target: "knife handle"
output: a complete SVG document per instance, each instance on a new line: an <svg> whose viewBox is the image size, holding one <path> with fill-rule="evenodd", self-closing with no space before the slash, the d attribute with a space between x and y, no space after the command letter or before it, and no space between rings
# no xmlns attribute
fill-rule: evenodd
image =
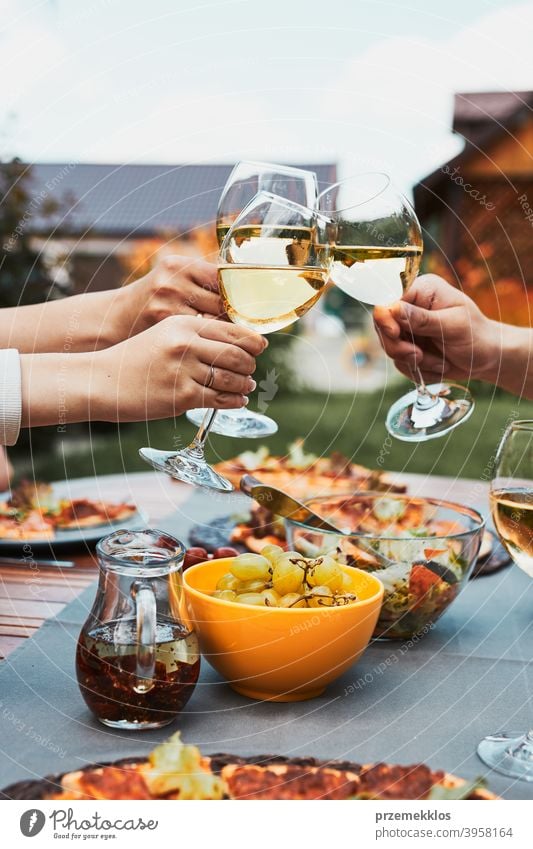
<svg viewBox="0 0 533 849"><path fill-rule="evenodd" d="M240 481L240 490L248 496L252 497L252 489L256 486L261 485L260 481L252 475L247 474L242 477Z"/></svg>

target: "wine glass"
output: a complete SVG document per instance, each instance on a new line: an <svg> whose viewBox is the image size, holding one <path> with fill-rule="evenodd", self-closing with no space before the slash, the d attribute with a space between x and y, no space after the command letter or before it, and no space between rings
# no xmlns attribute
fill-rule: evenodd
<svg viewBox="0 0 533 849"><path fill-rule="evenodd" d="M496 457L490 489L490 503L494 525L501 541L517 565L533 579L533 420L516 420L508 427L500 443ZM497 733L484 738L479 745L477 751L481 760L493 769L508 776L533 782L533 728L527 732L522 735L506 732Z"/></svg>
<svg viewBox="0 0 533 849"><path fill-rule="evenodd" d="M401 298L418 274L423 250L421 229L416 215L408 200L394 187L389 176L379 171L352 176L331 186L318 196L318 209L329 218L328 240L333 253L331 279L342 291L364 303L374 305L388 305ZM426 386L421 373L416 369L416 388L403 396L391 406L386 419L386 426L390 434L400 440L410 442L426 441L446 434L470 416L475 405L467 388L446 382Z"/></svg>
<svg viewBox="0 0 533 849"><path fill-rule="evenodd" d="M327 281L329 272L329 251L325 245L322 219L316 211L270 193L259 192L226 233L219 257L219 285L227 314L233 322L263 333L270 333L290 325L307 312L320 297ZM204 447L218 410L208 410L192 443L186 448L176 452L162 451L147 447L140 450L140 456L154 467L181 481L224 492L234 490L231 482L216 472L207 462L204 455Z"/></svg>
<svg viewBox="0 0 533 849"><path fill-rule="evenodd" d="M216 224L217 239L220 247L230 227L241 212L259 191L266 191L312 209L315 205L318 192L316 173L307 170L274 164L249 161L241 161L233 169L222 192L218 206ZM210 427L213 432L227 436L257 438L272 435L278 428L274 420L265 415L243 408L236 410L221 410ZM205 418L207 411L203 409L194 409L187 412L187 418L198 427Z"/></svg>

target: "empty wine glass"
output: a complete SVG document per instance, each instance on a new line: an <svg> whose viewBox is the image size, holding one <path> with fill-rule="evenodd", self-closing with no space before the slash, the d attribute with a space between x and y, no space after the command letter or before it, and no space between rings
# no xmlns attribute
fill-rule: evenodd
<svg viewBox="0 0 533 849"><path fill-rule="evenodd" d="M500 443L496 457L490 491L490 503L494 525L501 541L517 565L533 579L533 421L513 421L507 429ZM489 766L495 770L511 777L533 782L533 726L530 731L520 734L503 731L484 738L478 746L479 757Z"/></svg>
<svg viewBox="0 0 533 849"><path fill-rule="evenodd" d="M322 219L316 211L269 193L261 192L249 204L229 229L222 245L219 258L219 284L226 311L232 321L262 333L270 333L290 325L307 312L319 298L327 281L329 272L329 252L325 244ZM174 452L145 448L140 449L140 456L158 470L165 472L178 480L225 492L233 490L231 482L216 472L205 460L204 445L218 413L215 409L206 412L194 440L187 448Z"/></svg>
<svg viewBox="0 0 533 849"><path fill-rule="evenodd" d="M316 173L306 170L277 164L248 161L241 161L233 168L220 197L217 213L216 228L217 239L220 247L229 229L239 215L258 192L266 191L312 209L315 205L318 191ZM226 436L255 438L269 436L276 432L278 428L274 420L263 414L242 408L234 410L220 410L211 426L211 431ZM204 419L207 411L203 409L194 409L187 412L187 418L198 427Z"/></svg>
<svg viewBox="0 0 533 849"><path fill-rule="evenodd" d="M331 280L348 295L364 303L374 305L388 305L399 299L413 282L419 271L423 249L421 229L416 215L408 200L393 186L389 176L379 171L354 176L332 185L318 196L318 207L329 219L328 242L333 252ZM386 426L390 434L400 440L409 442L424 441L444 435L467 419L473 411L474 403L469 391L464 387L446 382L426 386L421 374L416 370L416 389L403 396L391 406L386 419Z"/></svg>

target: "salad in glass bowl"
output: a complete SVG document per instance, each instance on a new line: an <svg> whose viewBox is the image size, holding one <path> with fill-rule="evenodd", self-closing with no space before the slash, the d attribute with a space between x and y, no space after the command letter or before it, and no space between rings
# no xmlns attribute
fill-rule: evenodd
<svg viewBox="0 0 533 849"><path fill-rule="evenodd" d="M478 512L465 506L437 499L385 493L362 492L353 494L310 498L306 503L313 511L339 528L338 534L286 519L286 531L289 548L308 556L316 556L328 553L343 563L372 572L384 585L384 599L374 636L393 639L406 639L422 632L442 615L464 587L476 562L484 529L484 520Z"/></svg>

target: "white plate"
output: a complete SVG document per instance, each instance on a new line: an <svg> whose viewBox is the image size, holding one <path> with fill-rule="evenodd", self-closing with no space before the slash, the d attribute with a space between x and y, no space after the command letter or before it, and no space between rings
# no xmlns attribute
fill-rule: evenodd
<svg viewBox="0 0 533 849"><path fill-rule="evenodd" d="M103 537L121 528L130 529L140 529L146 526L146 520L142 512L138 510L125 520L104 522L95 526L84 528L56 529L53 538L34 538L27 540L14 540L0 537L0 551L18 549L28 546L32 549L45 547L52 548L85 544L93 544ZM91 493L88 485L83 492L72 492L78 488L75 481L60 481L51 484L54 495L60 498L72 499L77 498L87 498L97 500L106 500L101 493ZM0 493L0 501L6 501L10 496L10 491ZM119 503L120 498L110 498L108 503Z"/></svg>

